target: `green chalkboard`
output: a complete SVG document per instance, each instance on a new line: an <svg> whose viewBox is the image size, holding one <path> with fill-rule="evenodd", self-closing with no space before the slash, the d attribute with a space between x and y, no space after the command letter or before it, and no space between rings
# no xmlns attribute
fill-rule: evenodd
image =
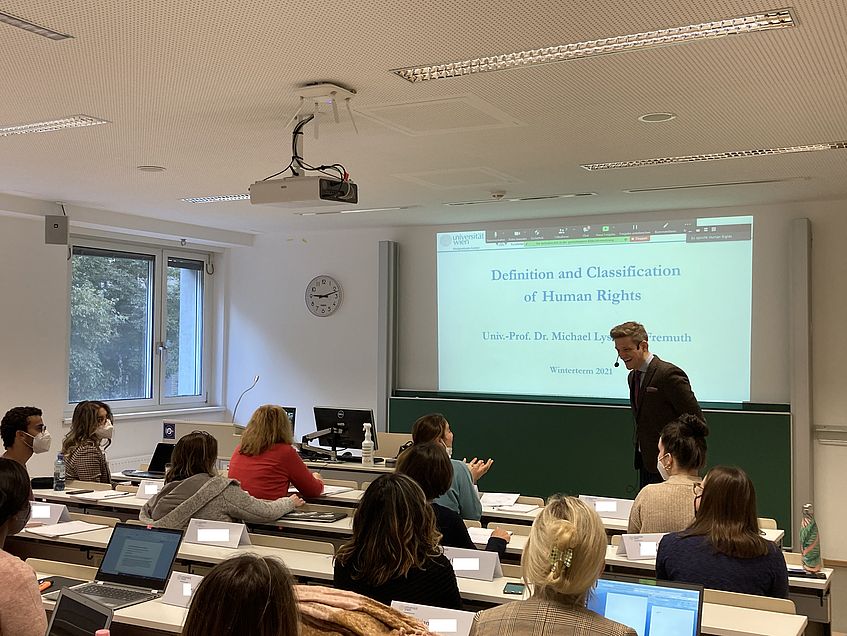
<svg viewBox="0 0 847 636"><path fill-rule="evenodd" d="M389 398L389 431L409 432L414 421L421 415L438 411L446 416L454 433L453 458L494 457L494 467L480 482L481 489L496 492L514 492L545 497L555 492L634 498L639 480L633 465L633 420L628 406L548 403L415 396L407 394ZM710 429L707 467L722 464L741 466L751 476L757 491L759 516L776 518L779 528L791 529L791 420L788 412L752 412L741 410L706 410L706 416ZM791 545L791 537L786 535L784 545Z"/></svg>

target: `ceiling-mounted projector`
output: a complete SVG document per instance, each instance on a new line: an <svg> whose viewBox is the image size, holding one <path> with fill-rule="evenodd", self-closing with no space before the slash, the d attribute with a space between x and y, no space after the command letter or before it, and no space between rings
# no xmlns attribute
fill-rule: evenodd
<svg viewBox="0 0 847 636"><path fill-rule="evenodd" d="M330 205L349 204L358 204L358 189L355 183L348 180L344 181L325 176L296 176L279 179L258 181L249 186L250 204L270 205L279 207L298 208L318 207Z"/></svg>

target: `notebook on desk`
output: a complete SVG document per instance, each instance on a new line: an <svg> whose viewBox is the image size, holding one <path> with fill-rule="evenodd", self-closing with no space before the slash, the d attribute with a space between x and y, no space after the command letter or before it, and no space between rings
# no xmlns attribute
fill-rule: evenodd
<svg viewBox="0 0 847 636"><path fill-rule="evenodd" d="M121 473L130 477L134 477L142 479L163 479L166 471L166 466L170 463L175 444L165 443L158 443L146 471L132 470L125 470Z"/></svg>
<svg viewBox="0 0 847 636"><path fill-rule="evenodd" d="M183 534L181 530L154 528L125 524L116 524L94 581L69 588L79 594L113 609L118 609L157 598L164 592Z"/></svg>
<svg viewBox="0 0 847 636"><path fill-rule="evenodd" d="M604 574L588 597L587 607L605 617L633 628L641 636L700 636L701 632L703 593L703 587L694 585Z"/></svg>

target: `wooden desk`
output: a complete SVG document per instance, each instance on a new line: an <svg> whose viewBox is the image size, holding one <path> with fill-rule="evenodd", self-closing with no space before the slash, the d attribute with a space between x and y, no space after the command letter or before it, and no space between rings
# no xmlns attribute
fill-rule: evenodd
<svg viewBox="0 0 847 636"><path fill-rule="evenodd" d="M702 633L715 636L801 636L807 623L806 617L704 603L703 608ZM115 610L113 622L168 633L180 633L188 612L187 609L164 604L159 599ZM492 582L458 579L462 599L488 604L498 604L515 600L514 596L502 595L502 589L506 582L515 579L498 579ZM45 609L51 609L54 602L44 601ZM38 572L38 576L49 576L51 572Z"/></svg>

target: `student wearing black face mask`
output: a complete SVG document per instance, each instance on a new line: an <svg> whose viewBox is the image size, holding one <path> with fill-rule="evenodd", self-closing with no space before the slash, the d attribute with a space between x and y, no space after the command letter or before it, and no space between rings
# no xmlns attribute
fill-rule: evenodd
<svg viewBox="0 0 847 636"><path fill-rule="evenodd" d="M34 571L31 567L4 550L0 550L0 579L5 583L0 588L0 625L4 634L19 636L43 636L47 628L47 621ZM21 532L29 519L31 510L29 498L30 490L27 472L22 465L12 459L0 458L0 547L4 546L6 537Z"/></svg>

